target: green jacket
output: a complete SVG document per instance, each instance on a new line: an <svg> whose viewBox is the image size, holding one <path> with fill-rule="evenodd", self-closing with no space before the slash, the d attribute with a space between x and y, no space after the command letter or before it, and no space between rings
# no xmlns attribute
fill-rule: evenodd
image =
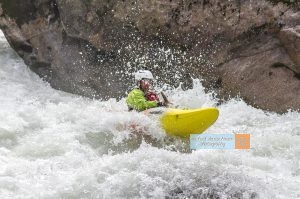
<svg viewBox="0 0 300 199"><path fill-rule="evenodd" d="M139 89L135 88L137 89L133 89L128 95L126 99L126 104L127 102L128 107L138 111L143 111L147 109L156 107L158 106L156 101L148 101L145 97L145 95L143 91Z"/></svg>

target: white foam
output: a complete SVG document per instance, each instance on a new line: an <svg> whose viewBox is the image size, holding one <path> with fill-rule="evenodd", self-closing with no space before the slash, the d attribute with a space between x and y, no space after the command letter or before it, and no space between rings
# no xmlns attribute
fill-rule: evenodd
<svg viewBox="0 0 300 199"><path fill-rule="evenodd" d="M232 197L241 198L250 198L256 195L261 198L300 198L300 192L298 188L300 182L300 114L295 112L279 115L259 110L247 105L241 100L232 100L219 106L220 117L214 125L206 133L251 133L251 150L247 151L229 150L225 151L211 150L202 150L189 153L179 152L188 148L188 143L179 139L165 137L157 121L135 112L128 112L124 100L118 102L113 99L106 101L91 100L55 90L28 69L9 47L3 36L0 35L0 167L0 198L140 198L174 196L190 197L194 196L214 194L224 198ZM170 100L183 107L217 106L211 94L206 94L199 80L195 80L195 88L184 92L180 89L167 91ZM147 135L143 139L138 135L142 131ZM176 148L178 152L168 150Z"/></svg>

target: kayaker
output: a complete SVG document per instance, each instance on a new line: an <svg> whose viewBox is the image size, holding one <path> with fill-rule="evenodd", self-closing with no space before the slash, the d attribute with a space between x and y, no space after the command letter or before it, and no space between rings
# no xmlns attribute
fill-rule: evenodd
<svg viewBox="0 0 300 199"><path fill-rule="evenodd" d="M132 90L128 95L126 99L126 102L130 110L143 111L150 108L153 108L161 106L166 106L167 104L168 103L161 102L159 99L158 95L155 91L153 87L153 81L154 79L152 73L148 70L139 70L139 71L135 73L135 79L137 87Z"/></svg>

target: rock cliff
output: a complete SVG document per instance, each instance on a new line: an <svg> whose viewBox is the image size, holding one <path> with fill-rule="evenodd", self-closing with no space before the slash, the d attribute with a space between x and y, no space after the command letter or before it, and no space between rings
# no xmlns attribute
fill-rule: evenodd
<svg viewBox="0 0 300 199"><path fill-rule="evenodd" d="M291 109L296 110L300 109L300 2L291 0L272 1L268 0L149 0L145 1L131 0L35 0L28 1L15 0L0 0L0 26L10 44L23 59L30 68L51 84L54 88L85 96L106 99L110 97L121 97L132 84L132 73L140 68L146 68L152 70L160 82L168 83L177 86L181 81L184 88L190 88L190 78L203 78L203 85L209 90L216 90L220 99L226 99L237 96L241 97L248 103L256 107L281 113Z"/></svg>

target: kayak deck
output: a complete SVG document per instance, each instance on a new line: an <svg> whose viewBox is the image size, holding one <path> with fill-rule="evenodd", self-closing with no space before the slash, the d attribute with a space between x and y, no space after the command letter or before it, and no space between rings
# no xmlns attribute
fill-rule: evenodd
<svg viewBox="0 0 300 199"><path fill-rule="evenodd" d="M198 134L202 133L214 123L217 119L219 115L219 112L217 108L209 107L211 108L202 108L189 110L175 109L170 109L163 113L160 119L163 128L167 134L172 135L183 137L189 137L190 134Z"/></svg>

